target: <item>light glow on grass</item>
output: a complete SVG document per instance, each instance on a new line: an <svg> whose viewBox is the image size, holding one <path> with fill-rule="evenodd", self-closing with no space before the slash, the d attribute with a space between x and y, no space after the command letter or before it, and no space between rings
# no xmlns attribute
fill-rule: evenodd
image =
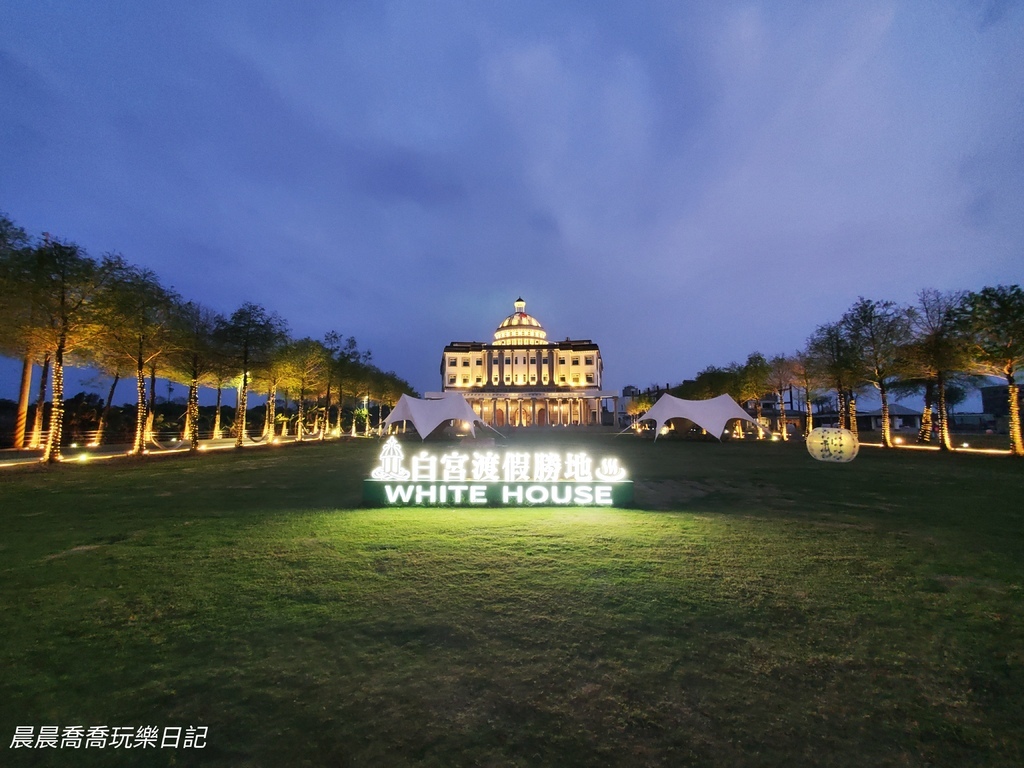
<svg viewBox="0 0 1024 768"><path fill-rule="evenodd" d="M615 447L637 483L637 503L645 508L361 509L359 485L381 450L375 441L309 446L300 451L235 451L120 467L88 465L69 471L12 473L0 485L0 504L7 515L0 617L6 672L0 685L0 721L73 723L104 701L112 711L209 723L222 764L504 765L509 764L608 765L661 764L733 765L800 764L812 750L822 763L850 768L891 762L896 754L936 766L1014 765L1024 736L1017 703L1024 676L1017 654L1024 631L1017 464L877 450L846 468L817 464L800 447L622 440ZM116 647L116 665L95 663Z"/></svg>

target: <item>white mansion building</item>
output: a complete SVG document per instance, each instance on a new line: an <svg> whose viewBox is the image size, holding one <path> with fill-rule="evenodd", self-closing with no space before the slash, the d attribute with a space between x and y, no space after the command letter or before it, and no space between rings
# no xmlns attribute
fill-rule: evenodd
<svg viewBox="0 0 1024 768"><path fill-rule="evenodd" d="M458 392L463 395L483 421L494 426L539 426L594 425L602 423L602 401L613 399L612 424L617 423L618 398L616 392L602 392L601 387L603 365L598 345L589 340L548 341L546 332L538 320L525 312L525 301L520 297L514 304L515 311L501 322L494 333L493 342L452 342L445 347L441 364L442 392Z"/></svg>

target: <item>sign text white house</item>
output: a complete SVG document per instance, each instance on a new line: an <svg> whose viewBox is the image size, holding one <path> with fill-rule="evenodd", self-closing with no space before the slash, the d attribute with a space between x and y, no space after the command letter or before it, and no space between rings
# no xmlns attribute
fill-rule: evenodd
<svg viewBox="0 0 1024 768"><path fill-rule="evenodd" d="M525 506L538 505L561 506L623 506L632 502L632 483L616 457L596 458L584 451L524 450L463 450L459 447L440 452L423 449L411 456L407 467L401 444L391 436L382 449L378 465L364 483L364 502L384 506Z"/></svg>

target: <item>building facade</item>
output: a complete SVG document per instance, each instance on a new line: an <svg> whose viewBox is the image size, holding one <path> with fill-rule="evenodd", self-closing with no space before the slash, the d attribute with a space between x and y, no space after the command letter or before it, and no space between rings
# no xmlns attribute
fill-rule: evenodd
<svg viewBox="0 0 1024 768"><path fill-rule="evenodd" d="M599 346L590 340L547 341L547 333L539 321L525 311L525 301L521 297L514 302L514 312L503 320L496 329L491 342L452 342L444 348L440 369L443 393L460 392L484 422L498 428L506 426L561 426L602 424L606 401L611 401L611 424L618 409L617 393L601 391L603 366Z"/></svg>

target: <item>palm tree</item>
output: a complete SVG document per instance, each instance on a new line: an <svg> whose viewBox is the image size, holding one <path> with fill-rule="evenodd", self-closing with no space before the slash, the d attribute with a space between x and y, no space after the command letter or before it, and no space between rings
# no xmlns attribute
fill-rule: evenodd
<svg viewBox="0 0 1024 768"><path fill-rule="evenodd" d="M770 390L776 394L779 411L779 426L782 441L788 440L788 427L784 397L785 393L794 383L796 379L796 363L793 358L782 355L777 355L768 360L769 369L766 380Z"/></svg>
<svg viewBox="0 0 1024 768"><path fill-rule="evenodd" d="M187 405L183 436L193 452L199 449L199 401L198 396L199 386L213 375L217 359L214 337L217 328L225 320L218 313L200 304L189 301L184 303L178 302L173 311L170 331L174 340L167 364L172 377L188 386Z"/></svg>
<svg viewBox="0 0 1024 768"><path fill-rule="evenodd" d="M854 349L840 322L821 324L808 340L805 350L806 358L816 378L826 382L837 392L839 426L856 431L856 418L854 393L856 389L855 362Z"/></svg>
<svg viewBox="0 0 1024 768"><path fill-rule="evenodd" d="M251 369L262 362L273 347L286 336L286 324L276 313L268 312L261 306L247 301L220 327L219 334L240 378L235 423L235 448L243 448L246 429L247 396Z"/></svg>
<svg viewBox="0 0 1024 768"><path fill-rule="evenodd" d="M290 387L298 389L297 405L298 409L296 439L301 442L304 438L305 420L305 406L307 395L312 391L319 393L321 385L326 382L326 373L329 363L329 352L321 342L306 337L288 344L284 355L286 362L286 380Z"/></svg>
<svg viewBox="0 0 1024 768"><path fill-rule="evenodd" d="M116 354L131 362L135 374L137 402L135 434L131 454L142 454L145 450L150 417L146 387L146 373L155 371L155 360L167 351L173 339L170 329L176 297L167 289L162 286L154 272L127 264L118 256L110 256L111 263L115 265L115 275L102 302L104 325L101 342Z"/></svg>
<svg viewBox="0 0 1024 768"><path fill-rule="evenodd" d="M100 263L91 258L76 244L52 239L44 233L44 242L33 250L31 293L43 321L31 329L35 344L52 354L52 406L47 440L41 461L50 463L60 461L64 403L63 386L65 358L94 339L102 329L97 301L120 266L116 261L105 257Z"/></svg>
<svg viewBox="0 0 1024 768"><path fill-rule="evenodd" d="M906 356L906 346L911 336L910 318L907 310L890 301L873 301L860 297L840 321L851 345L855 377L875 387L881 399L882 440L884 447L892 447L888 397L890 385L907 369Z"/></svg>
<svg viewBox="0 0 1024 768"><path fill-rule="evenodd" d="M815 399L815 392L822 385L817 376L813 361L806 351L796 353L793 359L794 381L804 392L805 422L803 433L805 439L813 427L813 403Z"/></svg>
<svg viewBox="0 0 1024 768"><path fill-rule="evenodd" d="M267 350L262 364L255 369L254 374L259 382L264 386L267 392L267 398L264 419L264 425L261 438L273 440L275 436L276 420L276 406L279 388L286 386L289 373L288 347L290 342L283 338Z"/></svg>
<svg viewBox="0 0 1024 768"><path fill-rule="evenodd" d="M929 288L918 293L918 304L909 311L914 336L907 348L908 365L915 375L933 381L935 390L939 435L939 446L941 450L953 450L949 428L946 395L946 388L952 375L967 368L969 360L967 336L963 321L965 294L961 292L944 293Z"/></svg>
<svg viewBox="0 0 1024 768"><path fill-rule="evenodd" d="M359 361L360 355L355 337L350 336L335 357L334 368L338 383L338 413L337 430L342 433L342 419L346 397L354 403L358 392L359 372Z"/></svg>
<svg viewBox="0 0 1024 768"><path fill-rule="evenodd" d="M964 320L969 337L968 366L973 373L1002 378L1007 383L1008 393L1010 450L1014 456L1024 456L1024 444L1021 427L1018 375L1024 367L1024 292L1019 285L986 287L980 291L966 295L964 305Z"/></svg>
<svg viewBox="0 0 1024 768"><path fill-rule="evenodd" d="M13 442L13 448L24 449L33 368L37 358L36 351L32 348L30 331L35 313L31 295L31 276L28 270L30 241L25 231L0 212L0 352L21 358L22 368Z"/></svg>
<svg viewBox="0 0 1024 768"><path fill-rule="evenodd" d="M745 363L740 366L732 366L739 385L737 396L740 403L753 401L755 405L755 415L758 427L758 439L763 439L763 431L761 426L762 410L762 398L770 389L769 381L770 365L764 356L758 352L749 354Z"/></svg>
<svg viewBox="0 0 1024 768"><path fill-rule="evenodd" d="M330 430L330 419L332 404L332 387L336 378L338 356L341 351L341 335L334 331L330 331L325 334L323 344L327 354L325 369L325 394L324 415L320 425L319 438L322 441L326 439L327 434Z"/></svg>

